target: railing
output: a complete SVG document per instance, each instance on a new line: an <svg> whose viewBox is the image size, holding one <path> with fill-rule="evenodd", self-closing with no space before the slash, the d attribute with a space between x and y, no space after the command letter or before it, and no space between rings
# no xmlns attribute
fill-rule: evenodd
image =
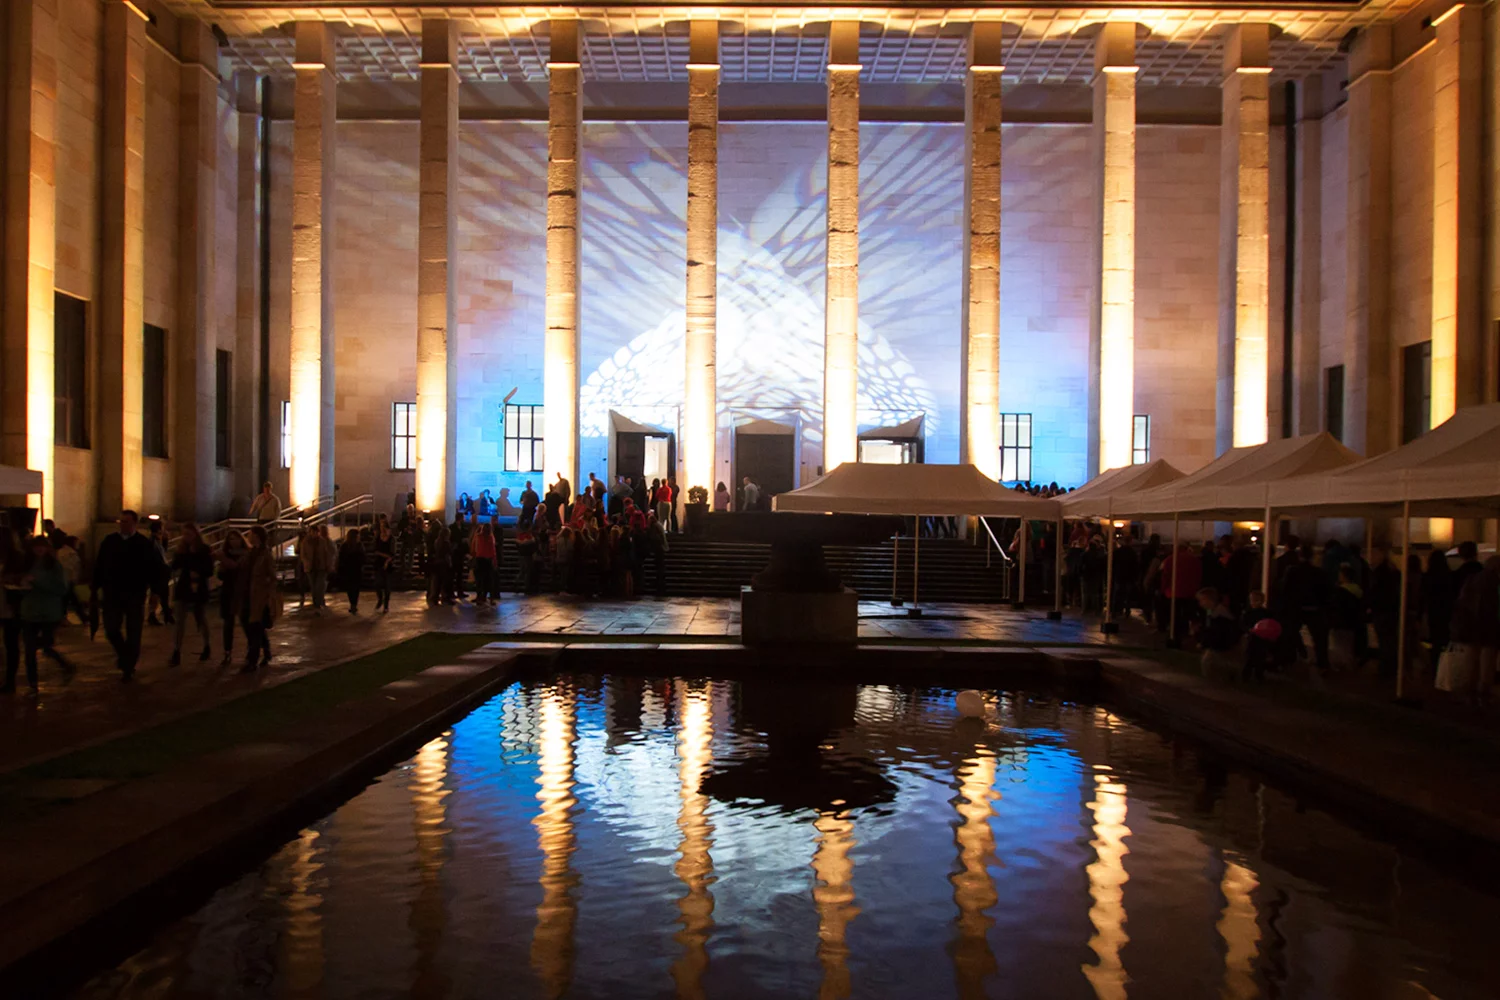
<svg viewBox="0 0 1500 1000"><path fill-rule="evenodd" d="M1009 600L1012 593L1012 573L1015 561L1011 558L990 527L986 518L981 516L976 519L983 527L990 544L986 545L986 565L988 569L992 565L992 551L997 553L1001 556L1003 567L1003 576L1002 599Z"/></svg>
<svg viewBox="0 0 1500 1000"><path fill-rule="evenodd" d="M321 506L332 497L320 497L316 509L310 514L292 513L270 521L262 521L252 518L229 518L203 526L200 530L204 541L217 552L230 532L247 530L258 524L265 528L274 548L285 548L306 528L326 524L337 527L340 533L346 530L351 519L358 525L364 507L369 506L373 509L373 496L368 493L325 507Z"/></svg>

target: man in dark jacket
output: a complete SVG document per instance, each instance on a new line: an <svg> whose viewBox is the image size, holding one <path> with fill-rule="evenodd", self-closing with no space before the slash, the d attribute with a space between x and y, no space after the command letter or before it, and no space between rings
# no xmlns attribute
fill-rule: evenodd
<svg viewBox="0 0 1500 1000"><path fill-rule="evenodd" d="M118 519L119 532L106 537L99 545L92 577L93 599L97 601L102 590L101 610L106 635L115 651L123 680L132 681L140 654L145 601L150 590L162 588L165 567L155 545L148 536L137 533L138 515L134 510L123 510Z"/></svg>

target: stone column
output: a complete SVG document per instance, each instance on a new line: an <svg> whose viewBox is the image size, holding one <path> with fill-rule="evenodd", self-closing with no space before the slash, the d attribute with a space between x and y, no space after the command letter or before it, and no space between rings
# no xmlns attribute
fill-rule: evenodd
<svg viewBox="0 0 1500 1000"><path fill-rule="evenodd" d="M1133 456L1134 377L1136 104L1135 23L1112 22L1104 24L1095 44L1091 148L1094 167L1096 244L1091 295L1091 350L1089 376L1090 432L1088 451L1089 475L1130 464Z"/></svg>
<svg viewBox="0 0 1500 1000"><path fill-rule="evenodd" d="M1000 477L1000 245L1002 133L1002 22L978 22L970 30L965 119L966 155L965 163L964 286L961 353L960 461L970 463L994 480Z"/></svg>
<svg viewBox="0 0 1500 1000"><path fill-rule="evenodd" d="M183 18L179 23L180 65L178 326L170 368L175 393L171 411L175 509L181 517L207 517L215 504L215 451L217 315L215 280L216 269L217 171L219 132L218 99L218 45L207 25L197 19Z"/></svg>
<svg viewBox="0 0 1500 1000"><path fill-rule="evenodd" d="M294 508L306 508L333 490L334 428L334 375L333 240L336 121L335 41L330 24L319 21L297 21L294 106L291 294L290 422L291 440L289 503Z"/></svg>
<svg viewBox="0 0 1500 1000"><path fill-rule="evenodd" d="M1347 93L1348 165L1345 244L1346 252L1344 351L1345 375L1345 444L1371 457L1394 446L1400 407L1392 405L1390 288L1391 268L1391 94L1392 36L1389 24L1368 25L1357 36L1350 54Z"/></svg>
<svg viewBox="0 0 1500 1000"><path fill-rule="evenodd" d="M1233 26L1226 34L1222 102L1220 181L1220 262L1217 421L1217 450L1263 443L1268 439L1269 401L1269 51L1270 25L1250 22Z"/></svg>
<svg viewBox="0 0 1500 1000"><path fill-rule="evenodd" d="M686 244L687 250L684 408L682 449L685 485L714 489L717 428L716 372L718 156L719 24L707 20L690 22Z"/></svg>
<svg viewBox="0 0 1500 1000"><path fill-rule="evenodd" d="M544 372L544 459L549 479L561 472L578 484L579 412L579 316L578 299L580 244L579 205L581 138L581 76L578 21L553 20L550 26L547 227Z"/></svg>
<svg viewBox="0 0 1500 1000"><path fill-rule="evenodd" d="M234 394L231 458L234 468L234 492L247 499L259 491L260 484L262 399L260 386L262 373L261 342L261 218L261 161L263 149L262 81L252 73L238 73L234 80L236 145L236 301L233 384Z"/></svg>
<svg viewBox="0 0 1500 1000"><path fill-rule="evenodd" d="M1434 129L1431 388L1431 427L1451 417L1457 408L1484 402L1488 383L1483 318L1481 274L1483 248L1481 171L1483 62L1481 46L1485 27L1482 7L1458 3L1433 20L1437 35L1434 57Z"/></svg>
<svg viewBox="0 0 1500 1000"><path fill-rule="evenodd" d="M445 512L454 496L456 425L456 304L455 289L456 205L458 154L458 78L455 63L456 27L453 21L430 19L422 22L418 304L416 421L416 484L418 509Z"/></svg>
<svg viewBox="0 0 1500 1000"><path fill-rule="evenodd" d="M857 459L858 353L859 152L859 23L841 20L830 25L827 74L828 167L827 192L826 293L823 421L825 473Z"/></svg>
<svg viewBox="0 0 1500 1000"><path fill-rule="evenodd" d="M124 0L111 0L104 8L103 139L101 150L101 278L97 328L100 352L98 444L99 478L98 518L111 521L122 509L140 509L143 499L143 390L145 59L145 20L138 8Z"/></svg>
<svg viewBox="0 0 1500 1000"><path fill-rule="evenodd" d="M56 219L55 143L58 41L57 0L11 0L7 8L5 133L3 299L3 353L0 358L0 461L44 473L43 514L49 517L54 507L54 306ZM35 495L26 502L37 504Z"/></svg>
<svg viewBox="0 0 1500 1000"><path fill-rule="evenodd" d="M1292 290L1295 323L1293 333L1293 430L1298 436L1322 431L1323 415L1320 405L1322 376L1320 345L1321 336L1322 156L1322 119L1325 113L1324 80L1316 76L1297 82L1297 133L1294 183L1297 212L1294 280Z"/></svg>

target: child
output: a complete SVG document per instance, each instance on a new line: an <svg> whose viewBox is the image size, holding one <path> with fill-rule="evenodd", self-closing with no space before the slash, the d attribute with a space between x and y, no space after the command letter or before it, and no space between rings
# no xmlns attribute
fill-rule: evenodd
<svg viewBox="0 0 1500 1000"><path fill-rule="evenodd" d="M1258 682L1264 679L1266 668L1274 651L1275 642L1262 636L1256 629L1258 623L1268 620L1274 621L1270 611L1265 606L1265 594L1259 590L1252 590L1248 597L1248 606L1241 617L1240 626L1247 636L1243 674L1246 680ZM1266 631L1264 625L1260 631Z"/></svg>
<svg viewBox="0 0 1500 1000"><path fill-rule="evenodd" d="M1202 648L1201 666L1204 677L1233 680L1238 677L1240 665L1231 654L1239 639L1237 624L1217 588L1207 587L1198 591L1196 597L1203 616L1198 635L1199 643Z"/></svg>

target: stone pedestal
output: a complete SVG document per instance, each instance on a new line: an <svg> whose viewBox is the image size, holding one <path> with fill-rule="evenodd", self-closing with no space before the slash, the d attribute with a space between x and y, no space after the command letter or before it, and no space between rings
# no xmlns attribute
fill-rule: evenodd
<svg viewBox="0 0 1500 1000"><path fill-rule="evenodd" d="M745 645L806 644L852 644L857 641L858 597L853 589L845 588L832 592L791 592L758 590L745 586L741 592L741 638Z"/></svg>

